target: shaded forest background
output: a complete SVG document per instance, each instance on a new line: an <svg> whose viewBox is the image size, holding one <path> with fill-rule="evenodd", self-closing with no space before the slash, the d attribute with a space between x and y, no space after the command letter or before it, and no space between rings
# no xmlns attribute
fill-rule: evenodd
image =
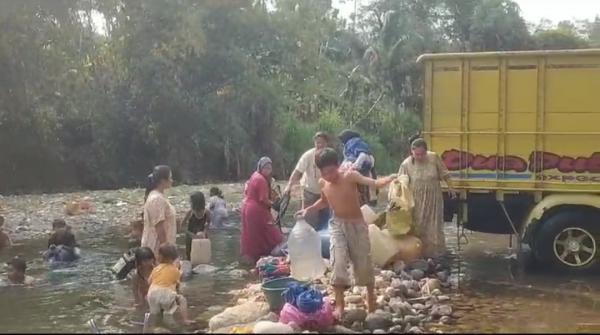
<svg viewBox="0 0 600 335"><path fill-rule="evenodd" d="M0 1L0 193L9 193L126 187L142 184L153 165L164 163L171 165L178 182L193 183L210 180L238 180L248 177L258 157L267 154L274 159L278 179L286 178L299 155L311 145L311 137L317 129L335 133L350 126L363 133L375 150L380 172L393 172L407 152L407 138L420 128L421 90L421 70L415 59L425 52L584 48L600 46L600 19L591 22L525 23L517 5L509 0L377 0L358 9L356 17L341 18L329 0L27 0Z"/></svg>

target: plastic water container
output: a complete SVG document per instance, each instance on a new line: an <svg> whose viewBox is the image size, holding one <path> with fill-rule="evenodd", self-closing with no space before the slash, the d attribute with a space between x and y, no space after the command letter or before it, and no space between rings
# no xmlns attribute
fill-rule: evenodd
<svg viewBox="0 0 600 335"><path fill-rule="evenodd" d="M193 239L192 241L190 254L191 262L192 266L203 264L207 264L211 262L212 255L211 252L211 241L208 239Z"/></svg>
<svg viewBox="0 0 600 335"><path fill-rule="evenodd" d="M361 208L361 211L363 215L363 218L368 225L372 224L377 220L378 216L372 209L371 207L367 205L363 205Z"/></svg>
<svg viewBox="0 0 600 335"><path fill-rule="evenodd" d="M288 251L291 264L290 268L291 272L291 276L301 281L306 281L322 277L326 269L321 253L321 238L318 232L313 229L304 219L299 219L296 223L289 236L288 241Z"/></svg>

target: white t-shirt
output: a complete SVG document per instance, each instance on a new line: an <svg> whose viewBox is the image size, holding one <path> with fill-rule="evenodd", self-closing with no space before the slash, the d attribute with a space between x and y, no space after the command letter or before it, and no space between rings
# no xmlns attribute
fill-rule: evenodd
<svg viewBox="0 0 600 335"><path fill-rule="evenodd" d="M315 159L316 149L312 148L303 154L299 160L296 166L295 170L303 174L302 178L300 183L304 190L308 191L315 194L320 194L320 189L319 180L321 176L320 170L316 167Z"/></svg>

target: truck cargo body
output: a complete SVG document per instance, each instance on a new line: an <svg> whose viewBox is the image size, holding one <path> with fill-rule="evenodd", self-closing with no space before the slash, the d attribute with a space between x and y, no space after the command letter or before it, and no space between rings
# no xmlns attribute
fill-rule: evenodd
<svg viewBox="0 0 600 335"><path fill-rule="evenodd" d="M424 133L432 151L439 153L453 178L453 186L462 191L459 203L447 203L448 214L458 213L468 229L493 233L517 233L533 246L538 257L556 265L573 269L589 268L598 258L600 213L600 50L582 50L435 54L422 55L418 60L425 67L423 117Z"/></svg>

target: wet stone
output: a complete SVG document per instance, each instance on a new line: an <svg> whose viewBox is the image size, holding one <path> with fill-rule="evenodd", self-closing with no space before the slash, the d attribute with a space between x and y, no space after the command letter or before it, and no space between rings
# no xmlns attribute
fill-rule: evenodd
<svg viewBox="0 0 600 335"><path fill-rule="evenodd" d="M423 332L423 331L420 327L414 326L415 327L411 327L407 332L407 333L412 334L422 334Z"/></svg>
<svg viewBox="0 0 600 335"><path fill-rule="evenodd" d="M343 324L346 325L352 325L357 322L361 323L364 322L367 316L367 312L363 309L351 309L345 311L343 319Z"/></svg>
<svg viewBox="0 0 600 335"><path fill-rule="evenodd" d="M432 316L437 317L448 316L452 315L452 307L449 305L435 305L437 306L433 306L431 313Z"/></svg>
<svg viewBox="0 0 600 335"><path fill-rule="evenodd" d="M374 330L373 333L374 334L386 334L387 332L385 330L381 329L376 329L378 330Z"/></svg>
<svg viewBox="0 0 600 335"><path fill-rule="evenodd" d="M415 269L410 272L411 277L415 280L420 280L425 277L425 273L423 270L419 269Z"/></svg>
<svg viewBox="0 0 600 335"><path fill-rule="evenodd" d="M366 317L365 323L367 328L371 330L382 329L387 329L393 325L392 317L391 313L383 312L377 312L370 314Z"/></svg>
<svg viewBox="0 0 600 335"><path fill-rule="evenodd" d="M441 322L439 323L445 324L449 324L453 321L452 320L449 316L442 316L439 321Z"/></svg>

